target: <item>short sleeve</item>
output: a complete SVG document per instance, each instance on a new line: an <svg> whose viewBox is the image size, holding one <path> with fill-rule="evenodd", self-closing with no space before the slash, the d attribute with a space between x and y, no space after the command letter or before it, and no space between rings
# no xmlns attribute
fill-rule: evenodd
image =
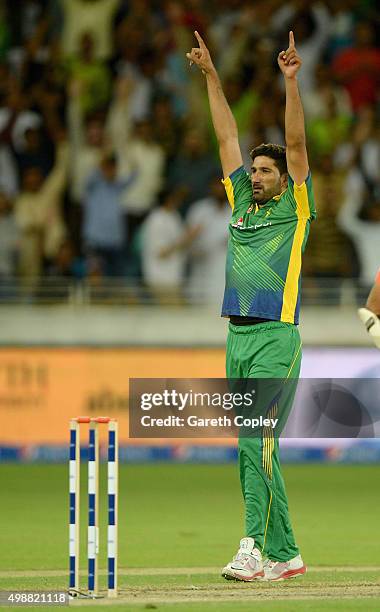
<svg viewBox="0 0 380 612"><path fill-rule="evenodd" d="M298 217L307 218L312 220L316 218L316 211L312 183L311 174L310 171L306 179L301 185L297 185L293 180L289 174L288 177L288 181L287 198L296 212Z"/></svg>
<svg viewBox="0 0 380 612"><path fill-rule="evenodd" d="M251 180L243 165L226 178L222 180L223 184L224 184L228 200L233 211L236 211L243 208L247 208L253 203L253 194Z"/></svg>

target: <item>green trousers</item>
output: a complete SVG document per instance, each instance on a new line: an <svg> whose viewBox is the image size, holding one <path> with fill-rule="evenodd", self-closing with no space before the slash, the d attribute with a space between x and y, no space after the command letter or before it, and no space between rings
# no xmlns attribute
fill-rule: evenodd
<svg viewBox="0 0 380 612"><path fill-rule="evenodd" d="M261 432L259 437L239 437L239 456L240 478L245 505L246 527L246 535L254 538L257 546L265 556L275 561L287 561L300 553L296 544L290 520L286 492L279 459L279 444L276 438ZM301 341L297 326L275 321L248 326L235 326L230 323L227 342L226 371L228 379L250 379L255 378L284 379L298 379L301 361ZM296 380L289 391L278 399L282 413L290 410L295 395Z"/></svg>

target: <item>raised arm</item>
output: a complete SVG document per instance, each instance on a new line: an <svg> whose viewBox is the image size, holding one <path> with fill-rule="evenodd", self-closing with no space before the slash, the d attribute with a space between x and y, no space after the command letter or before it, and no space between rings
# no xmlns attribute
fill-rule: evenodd
<svg viewBox="0 0 380 612"><path fill-rule="evenodd" d="M194 63L201 69L206 78L207 87L212 120L219 146L219 151L224 177L228 177L233 171L243 165L242 157L238 140L238 132L236 123L230 108L224 95L219 77L211 59L210 54L202 38L196 30L195 35L199 44L199 48L194 48L186 55L190 62L190 66Z"/></svg>
<svg viewBox="0 0 380 612"><path fill-rule="evenodd" d="M293 32L289 31L289 48L285 51L281 51L278 57L278 63L284 77L285 83L286 99L285 122L285 133L286 151L288 172L296 184L299 185L303 183L307 177L309 170L306 142L305 126L303 109L298 87L297 78L297 73L301 66L302 62L296 51Z"/></svg>
<svg viewBox="0 0 380 612"><path fill-rule="evenodd" d="M69 146L66 141L62 140L57 146L55 165L45 180L42 186L41 191L47 200L51 203L62 193L66 185L66 181L69 158Z"/></svg>

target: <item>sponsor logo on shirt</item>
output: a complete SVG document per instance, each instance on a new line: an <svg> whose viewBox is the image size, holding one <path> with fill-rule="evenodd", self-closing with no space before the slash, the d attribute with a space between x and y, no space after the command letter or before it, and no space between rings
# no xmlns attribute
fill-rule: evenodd
<svg viewBox="0 0 380 612"><path fill-rule="evenodd" d="M251 225L244 227L242 225L242 218L240 218L237 223L233 224L231 222L231 226L237 229L242 230L254 229L255 230L261 228L267 227L273 225L271 224L273 223L269 222L258 224Z"/></svg>

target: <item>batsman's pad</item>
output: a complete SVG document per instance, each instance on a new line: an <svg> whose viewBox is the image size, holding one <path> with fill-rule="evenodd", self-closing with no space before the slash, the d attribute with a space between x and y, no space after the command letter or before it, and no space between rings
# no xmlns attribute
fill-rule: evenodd
<svg viewBox="0 0 380 612"><path fill-rule="evenodd" d="M365 308L358 309L358 314L361 320L365 326L368 332L372 338L376 346L380 349L380 321L378 317L371 311Z"/></svg>

